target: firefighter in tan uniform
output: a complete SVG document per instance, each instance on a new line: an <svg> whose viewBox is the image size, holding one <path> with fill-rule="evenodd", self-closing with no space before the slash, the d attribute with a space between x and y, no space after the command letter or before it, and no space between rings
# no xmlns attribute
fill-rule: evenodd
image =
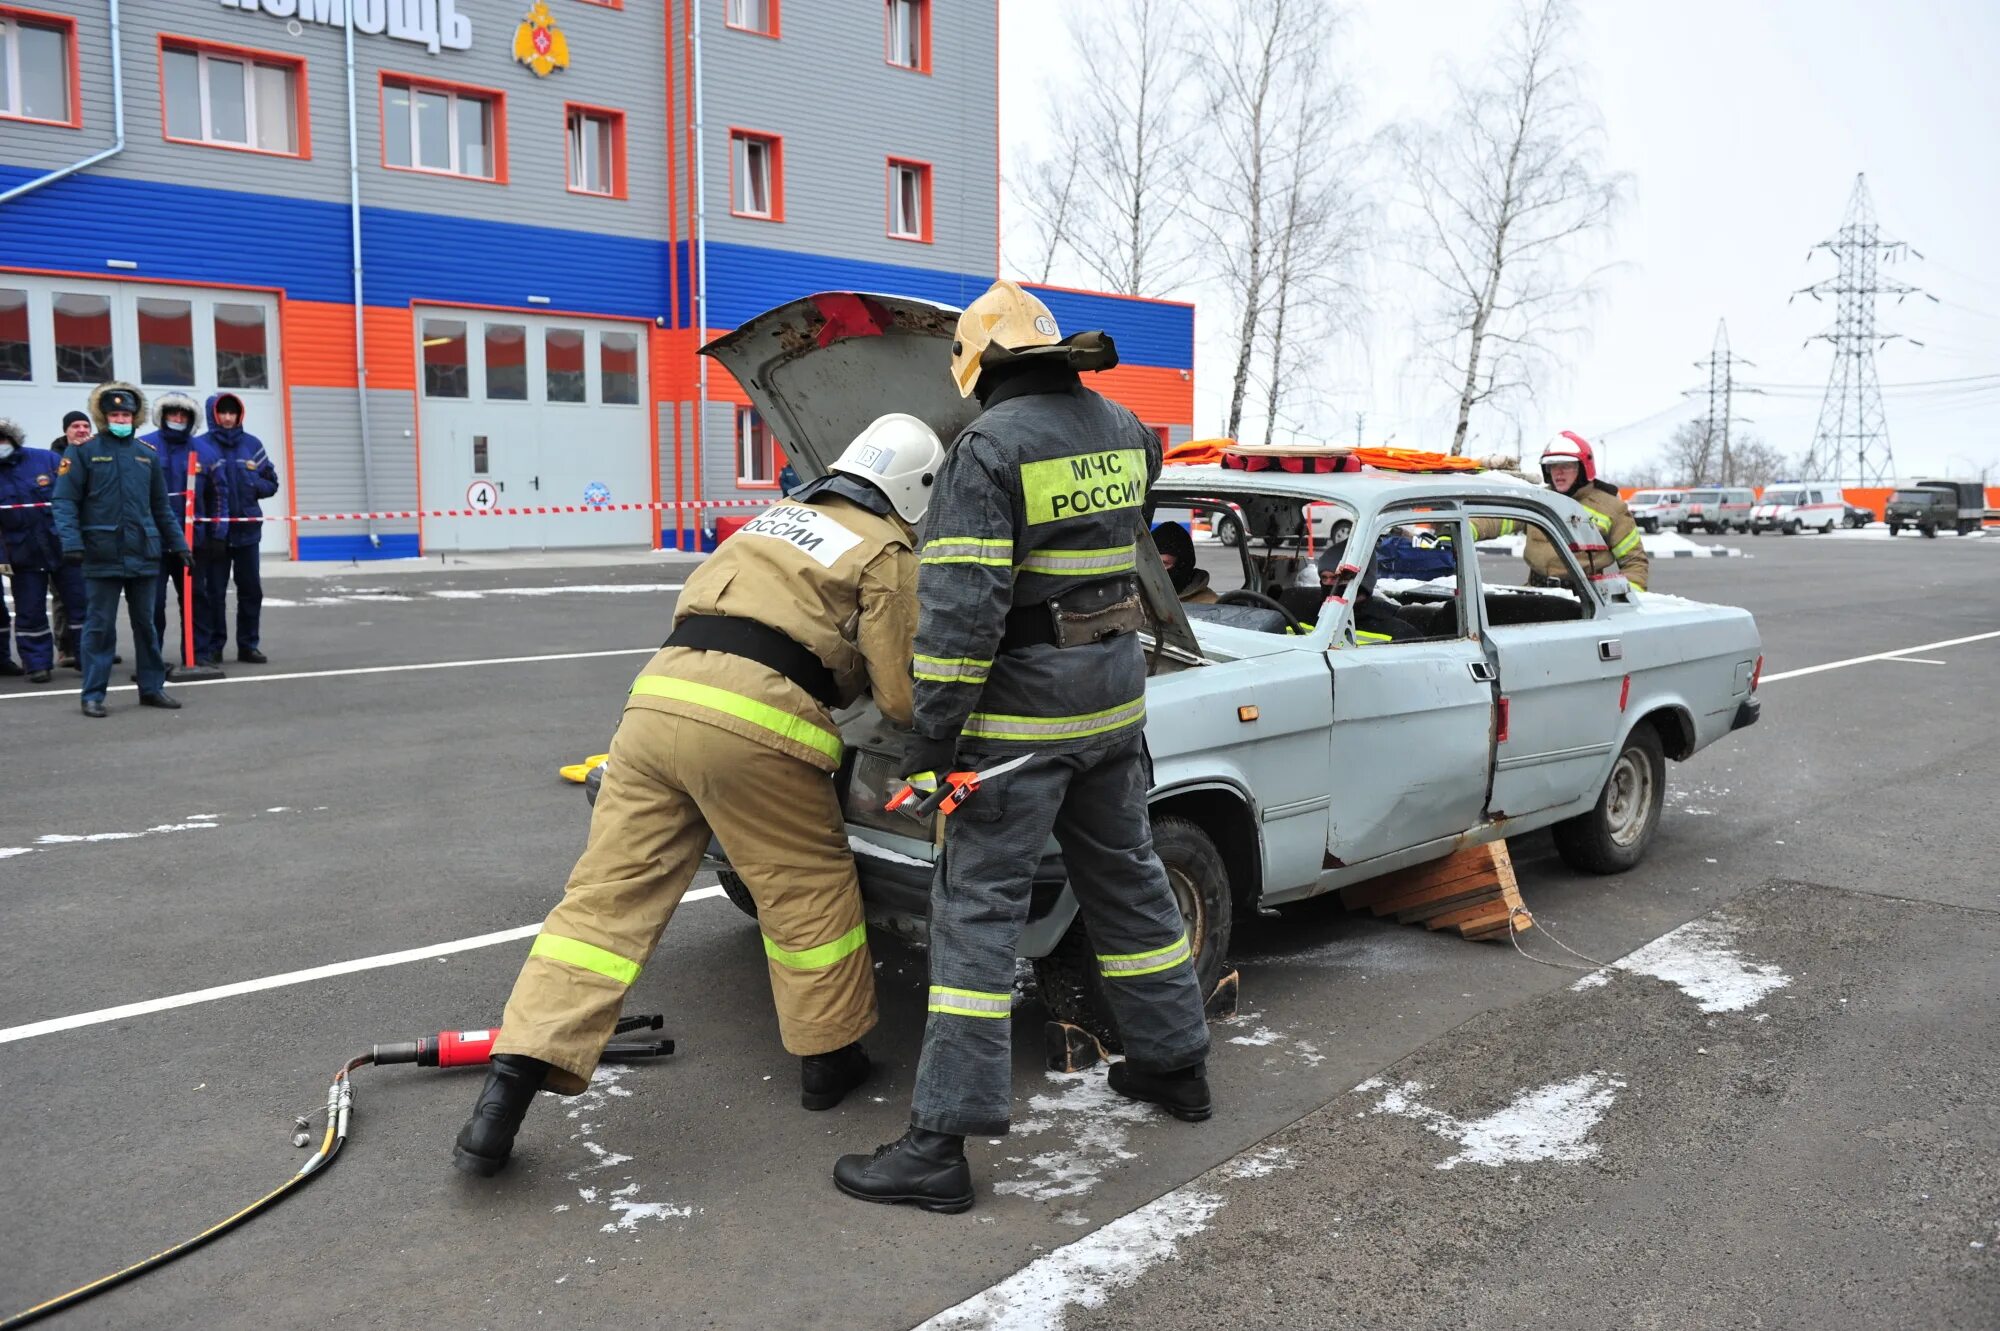
<svg viewBox="0 0 2000 1331"><path fill-rule="evenodd" d="M505 1011L486 1084L453 1152L457 1167L485 1177L500 1169L536 1090L575 1095L586 1087L630 989L698 868L712 831L755 899L783 1044L801 1058L802 1104L828 1109L867 1077L870 1064L858 1041L877 1020L874 979L856 874L832 778L843 746L831 712L868 692L890 722L908 728L912 718L911 653L917 614L913 525L922 518L945 453L936 435L920 419L900 414L880 417L858 436L824 476L740 529L689 578L676 607L674 633L636 679L613 743L584 851L531 949Z"/></svg>
<svg viewBox="0 0 2000 1331"><path fill-rule="evenodd" d="M1635 591L1644 592L1649 582L1650 564L1636 522L1614 487L1598 480L1592 448L1580 435L1565 431L1549 443L1540 459L1542 474L1551 488L1581 503L1601 535L1603 546L1576 552L1588 575L1595 581L1615 569ZM1527 526L1524 558L1532 573L1546 580L1568 582L1569 567L1539 526L1509 519L1477 518L1473 524L1479 541L1509 535Z"/></svg>

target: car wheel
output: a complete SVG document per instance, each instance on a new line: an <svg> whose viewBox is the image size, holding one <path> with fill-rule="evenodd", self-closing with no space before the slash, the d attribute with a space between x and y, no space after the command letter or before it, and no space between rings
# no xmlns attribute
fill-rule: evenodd
<svg viewBox="0 0 2000 1331"><path fill-rule="evenodd" d="M1233 919L1233 905L1228 871L1212 839L1195 822L1168 815L1152 822L1153 842L1185 921L1192 951L1197 985L1205 1000L1225 973ZM1052 952L1033 962L1041 1001L1053 1018L1082 1027L1114 1052L1123 1049L1106 997L1097 959L1081 915Z"/></svg>
<svg viewBox="0 0 2000 1331"><path fill-rule="evenodd" d="M718 880L727 898L742 912L753 919L758 918L758 906L744 881L734 870L720 869L717 873Z"/></svg>
<svg viewBox="0 0 2000 1331"><path fill-rule="evenodd" d="M1641 524L1643 531L1647 534L1657 534L1659 529L1659 524L1655 521L1651 519L1646 519Z"/></svg>
<svg viewBox="0 0 2000 1331"><path fill-rule="evenodd" d="M1920 527L1920 531L1924 537L1934 539L1937 533L1935 526L1925 525Z"/></svg>
<svg viewBox="0 0 2000 1331"><path fill-rule="evenodd" d="M1217 519L1214 525L1214 531L1217 541L1228 547L1240 547L1243 542L1243 530L1241 525L1233 516L1225 515Z"/></svg>
<svg viewBox="0 0 2000 1331"><path fill-rule="evenodd" d="M1961 521L1958 526L1958 535L1972 535L1978 528L1979 524L1969 521Z"/></svg>
<svg viewBox="0 0 2000 1331"><path fill-rule="evenodd" d="M1902 528L1901 524L1892 522L1888 524L1889 531L1892 537L1898 536Z"/></svg>
<svg viewBox="0 0 2000 1331"><path fill-rule="evenodd" d="M1753 536L1761 536L1765 529L1760 525L1752 524L1749 528L1749 533Z"/></svg>
<svg viewBox="0 0 2000 1331"><path fill-rule="evenodd" d="M1555 824L1551 830L1558 850L1565 863L1579 872L1610 874L1628 871L1642 860L1656 832L1664 799L1665 759L1658 733L1649 722L1634 727L1613 765L1596 805L1590 812Z"/></svg>
<svg viewBox="0 0 2000 1331"><path fill-rule="evenodd" d="M1690 524L1686 522L1681 522L1676 525L1676 530L1683 535L1690 535L1693 529Z"/></svg>
<svg viewBox="0 0 2000 1331"><path fill-rule="evenodd" d="M1800 533L1802 525L1798 519L1794 518L1785 522L1783 530L1785 535L1790 536L1794 536Z"/></svg>

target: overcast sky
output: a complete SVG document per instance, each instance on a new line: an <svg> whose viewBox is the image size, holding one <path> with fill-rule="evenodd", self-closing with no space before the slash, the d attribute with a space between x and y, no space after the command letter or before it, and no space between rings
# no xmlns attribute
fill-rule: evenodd
<svg viewBox="0 0 2000 1331"><path fill-rule="evenodd" d="M1567 372L1520 413L1530 449L1555 429L1575 428L1602 445L1612 468L1644 462L1684 414L1676 411L1724 317L1734 352L1757 363L1743 377L1795 389L1738 401L1749 428L1794 457L1809 446L1831 357L1827 343L1804 341L1831 324L1833 304L1786 300L1792 291L1833 274L1832 258L1806 252L1838 227L1857 171L1865 171L1884 231L1925 252L1889 272L1945 301L1881 305L1879 326L1926 341L1924 349L1893 342L1878 356L1898 472L2000 473L2000 378L1981 385L1896 389L1904 383L2000 374L2000 246L1992 241L2000 206L2000 82L1991 64L2000 47L2000 5L1988 0L1686 0L1670 5L1581 0L1582 28L1574 54L1604 118L1607 166L1630 173L1634 189L1609 246L1618 268L1606 281L1590 339L1570 349ZM1476 62L1508 12L1503 0L1353 0L1337 56L1361 93L1360 135L1440 103L1447 62ZM1368 410L1370 442L1437 448L1449 442L1451 397L1407 363L1407 277L1384 262L1368 337L1335 351L1325 374L1338 391L1306 432L1351 440L1354 410ZM1046 134L1045 97L1075 71L1063 14L1090 8L1085 0L1001 0L1002 145L1009 174ZM1229 350L1212 337L1224 320L1198 309L1197 434L1221 427ZM1476 453L1509 444L1513 426L1475 415ZM1004 223L1011 241L1019 212L1007 206ZM1057 279L1086 286L1086 274L1068 271ZM1174 293L1208 305L1199 289Z"/></svg>

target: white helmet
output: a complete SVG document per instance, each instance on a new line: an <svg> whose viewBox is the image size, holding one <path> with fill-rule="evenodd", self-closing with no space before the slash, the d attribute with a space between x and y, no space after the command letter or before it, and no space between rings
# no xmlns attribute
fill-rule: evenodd
<svg viewBox="0 0 2000 1331"><path fill-rule="evenodd" d="M923 421L906 413L888 413L872 421L829 467L831 472L849 475L879 490L902 519L914 525L922 519L930 504L935 479L946 452L936 433Z"/></svg>

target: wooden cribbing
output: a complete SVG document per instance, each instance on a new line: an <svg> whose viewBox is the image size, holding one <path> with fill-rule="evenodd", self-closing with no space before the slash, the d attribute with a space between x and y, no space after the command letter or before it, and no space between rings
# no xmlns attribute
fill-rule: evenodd
<svg viewBox="0 0 2000 1331"><path fill-rule="evenodd" d="M1342 902L1351 910L1368 910L1377 916L1393 916L1401 923L1422 923L1432 930L1453 930L1469 940L1505 939L1511 931L1527 930L1533 922L1525 910L1505 842L1467 848L1440 860L1398 871L1341 889Z"/></svg>

